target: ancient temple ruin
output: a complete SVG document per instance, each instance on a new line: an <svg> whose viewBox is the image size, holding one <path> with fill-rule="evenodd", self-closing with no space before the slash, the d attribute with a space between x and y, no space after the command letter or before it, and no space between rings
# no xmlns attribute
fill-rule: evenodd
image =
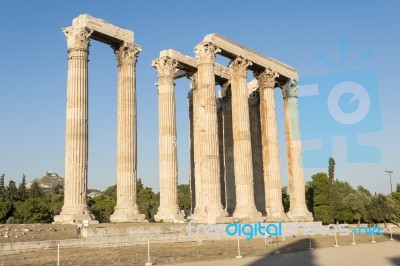
<svg viewBox="0 0 400 266"><path fill-rule="evenodd" d="M177 166L174 79L185 77L192 79L189 94L191 180L193 212L191 217L194 221L215 223L233 221L227 216L252 221L313 221L312 215L306 207L303 169L301 165L301 146L298 110L298 73L290 66L246 48L218 34L210 34L205 37L202 42L195 47L195 58L185 55L173 50L164 50L152 64L158 70L159 118L160 205L156 220L172 221L181 218L177 203ZM282 203L281 186L281 176L274 90L278 86L283 92L290 201L290 211L285 215ZM215 62L217 53L231 60L228 66L223 66ZM247 70L251 70L256 80L247 85ZM221 85L220 98L216 96L215 89L216 84Z"/></svg>
<svg viewBox="0 0 400 266"><path fill-rule="evenodd" d="M152 66L157 69L158 77L160 206L155 217L157 221L173 222L184 218L178 208L177 189L178 184L176 118L174 80L183 77L190 79L188 99L190 138L191 183L193 213L190 218L198 222L221 223L235 220L250 221L312 221L313 217L306 207L303 169L301 163L301 145L298 109L298 72L286 64L260 54L217 34L209 34L195 48L195 58L171 50L160 51L160 57L152 61ZM117 138L117 205L113 214L110 218L110 222L145 222L144 215L139 214L136 202L137 155L136 150L136 63L141 47L134 43L134 32L116 27L105 21L86 15L81 15L72 21L72 26L63 29L67 40L68 54L67 106L66 115L65 178L64 205L60 214L53 219L59 223L74 223L84 220L96 222L86 203L88 161L88 59L90 38L110 45L116 55L118 67L118 115ZM281 88L283 95L287 154L288 180L290 192L290 211L284 214L281 191L281 172L274 93L275 88ZM215 62L217 54L229 59L230 63L226 67ZM247 71L251 71L256 79L247 84ZM216 84L221 86L220 95L216 95Z"/></svg>

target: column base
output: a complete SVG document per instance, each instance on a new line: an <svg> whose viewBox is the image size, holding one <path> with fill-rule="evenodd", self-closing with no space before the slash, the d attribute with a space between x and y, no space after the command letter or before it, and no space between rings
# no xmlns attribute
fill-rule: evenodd
<svg viewBox="0 0 400 266"><path fill-rule="evenodd" d="M216 207L207 207L206 210L207 215L207 219L215 219L223 217L227 217L228 216L228 212L221 206L223 205Z"/></svg>
<svg viewBox="0 0 400 266"><path fill-rule="evenodd" d="M255 206L253 207L242 207L236 208L233 214L233 217L236 218L248 218L252 220L258 220L254 218L262 217L262 214L256 210Z"/></svg>
<svg viewBox="0 0 400 266"><path fill-rule="evenodd" d="M203 220L207 218L207 213L204 206L196 206L194 209L194 211L192 215L191 214L191 219L194 220Z"/></svg>
<svg viewBox="0 0 400 266"><path fill-rule="evenodd" d="M90 224L96 224L100 223L96 220L95 221L95 216L91 213L87 207L88 206L75 206L71 207L63 207L61 212L60 214L55 216L54 219L54 224L79 224L83 223L83 220L87 220Z"/></svg>
<svg viewBox="0 0 400 266"><path fill-rule="evenodd" d="M211 224L222 223L230 223L231 221L231 217L228 217L228 213L225 209L218 207L213 208L201 207L197 207L194 212L195 213L191 215L191 220L195 223L207 223Z"/></svg>
<svg viewBox="0 0 400 266"><path fill-rule="evenodd" d="M127 222L141 222L146 223L149 221L145 219L145 215L144 214L140 214L137 209L133 208L115 208L115 209L114 213L110 216L110 222L118 223L119 221L120 223Z"/></svg>
<svg viewBox="0 0 400 266"><path fill-rule="evenodd" d="M311 212L307 211L309 210L299 209L301 210L289 210L289 213L288 211L287 215L293 223L294 222L313 222L314 220Z"/></svg>
<svg viewBox="0 0 400 266"><path fill-rule="evenodd" d="M288 222L292 220L282 211L283 212L273 212L267 213L266 221L269 222Z"/></svg>
<svg viewBox="0 0 400 266"><path fill-rule="evenodd" d="M159 210L155 216L154 217L155 221L161 222L159 221L166 222L181 222L185 221L184 216L183 214L175 211L167 210Z"/></svg>

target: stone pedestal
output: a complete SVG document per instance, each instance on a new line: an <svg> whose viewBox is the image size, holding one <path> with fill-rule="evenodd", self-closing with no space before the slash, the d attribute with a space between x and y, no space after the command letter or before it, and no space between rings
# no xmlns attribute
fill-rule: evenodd
<svg viewBox="0 0 400 266"><path fill-rule="evenodd" d="M289 79L282 87L284 102L285 129L286 133L287 152L288 172L290 196L290 209L287 215L293 221L313 221L312 215L307 209L305 197L304 174L301 155L302 149L301 145L300 130L298 108L298 81L295 79Z"/></svg>
<svg viewBox="0 0 400 266"><path fill-rule="evenodd" d="M86 199L88 167L88 59L89 37L92 31L85 28L70 27L63 30L67 39L68 51L68 69L67 92L66 123L65 170L64 204L61 213L54 217L54 222L67 224L74 223L82 223L83 220L87 220L91 223L98 223L90 212L86 203Z"/></svg>
<svg viewBox="0 0 400 266"><path fill-rule="evenodd" d="M194 98L194 107L198 104L196 108L199 119L198 125L195 125L195 130L198 130L198 142L195 141L196 145L195 149L200 147L199 162L199 175L200 173L202 199L205 203L205 213L200 210L195 209L194 219L201 219L201 215L206 214L208 219L228 216L227 213L223 208L221 201L220 165L219 150L217 113L216 102L215 79L214 73L215 57L218 50L213 44L207 43L201 43L195 48L198 72L197 73L197 80L196 89L199 93ZM199 207L197 200L197 206Z"/></svg>
<svg viewBox="0 0 400 266"><path fill-rule="evenodd" d="M160 205L157 213L155 216L155 221L163 221L172 222L178 219L183 219L183 215L179 212L177 192L178 180L177 155L177 150L176 117L176 113L174 87L174 75L177 62L176 60L166 57L162 57L157 60L153 61L153 67L157 68L158 76L158 88L159 110L159 164L160 186Z"/></svg>
<svg viewBox="0 0 400 266"><path fill-rule="evenodd" d="M135 68L138 53L141 52L139 48L132 44L124 43L115 50L118 66L118 107L117 142L117 204L113 213L110 218L110 222L136 222L140 221L147 222L144 215L139 213L136 201L137 160L137 156L136 113L136 91Z"/></svg>
<svg viewBox="0 0 400 266"><path fill-rule="evenodd" d="M260 99L262 142L263 166L264 170L265 194L265 198L267 214L267 220L271 222L287 221L289 219L284 212L282 201L281 172L280 168L279 147L277 126L276 115L276 111L274 91L276 80L278 74L270 69L267 69L259 73L256 73L256 77L259 85Z"/></svg>
<svg viewBox="0 0 400 266"><path fill-rule="evenodd" d="M234 149L234 166L235 174L236 196L236 207L233 216L239 218L260 217L261 213L256 210L254 198L254 188L253 173L250 127L248 102L247 83L247 68L251 63L251 62L239 56L229 64L229 68L231 75L232 110L233 145Z"/></svg>

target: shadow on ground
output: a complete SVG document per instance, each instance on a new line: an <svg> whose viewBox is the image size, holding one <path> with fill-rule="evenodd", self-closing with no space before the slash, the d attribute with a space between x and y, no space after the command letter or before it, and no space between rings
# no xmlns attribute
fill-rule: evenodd
<svg viewBox="0 0 400 266"><path fill-rule="evenodd" d="M316 240L307 238L303 238L282 247L279 251L279 253L271 252L267 254L258 260L246 265L249 266L261 266L265 265L280 266L293 265L293 261L296 260L296 266L318 266L313 250L321 247ZM394 258L390 258L392 265L400 265L400 257L396 257ZM380 241L390 241L390 234L384 234L380 239ZM400 242L400 234L394 234L393 237L394 241ZM349 245L349 243L345 243L344 245Z"/></svg>

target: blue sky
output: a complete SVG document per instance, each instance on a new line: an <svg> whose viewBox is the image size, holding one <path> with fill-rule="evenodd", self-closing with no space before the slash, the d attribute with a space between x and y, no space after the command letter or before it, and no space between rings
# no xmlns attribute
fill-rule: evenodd
<svg viewBox="0 0 400 266"><path fill-rule="evenodd" d="M66 42L60 28L70 26L73 18L85 12L123 28L134 30L135 42L143 47L137 66L138 130L138 176L146 185L158 190L158 150L156 72L150 65L162 49L173 49L192 56L194 47L206 34L216 32L263 54L280 60L296 68L305 80L326 89L317 96L300 98L300 117L305 150L323 142L323 150L307 157L305 176L306 182L316 171L326 171L329 154L336 159L336 177L353 185L362 185L374 192L390 193L389 179L384 169L394 170L393 185L400 182L399 152L400 148L398 115L400 110L399 100L400 22L398 1L386 1L380 4L363 1L335 1L331 3L316 1L213 1L117 1L110 2L75 1L11 1L0 4L0 173L6 174L6 180L20 181L24 172L30 181L48 170L64 175L64 149L67 54ZM116 102L117 80L116 62L111 47L92 40L90 49L89 78L89 187L103 189L115 183L116 143ZM369 96L371 111L361 124L353 127L330 121L326 102L333 85L345 81L353 81L364 86ZM188 114L186 98L190 81L182 79L176 81L179 170L179 183L187 183L189 174L188 147ZM276 97L281 146L282 182L287 185L283 122L282 96L277 88ZM338 104L346 113L354 112L364 99L352 101L350 95L343 95ZM356 142L368 145L373 148L358 151ZM365 59L354 65L360 57ZM217 59L223 63L228 61Z"/></svg>

